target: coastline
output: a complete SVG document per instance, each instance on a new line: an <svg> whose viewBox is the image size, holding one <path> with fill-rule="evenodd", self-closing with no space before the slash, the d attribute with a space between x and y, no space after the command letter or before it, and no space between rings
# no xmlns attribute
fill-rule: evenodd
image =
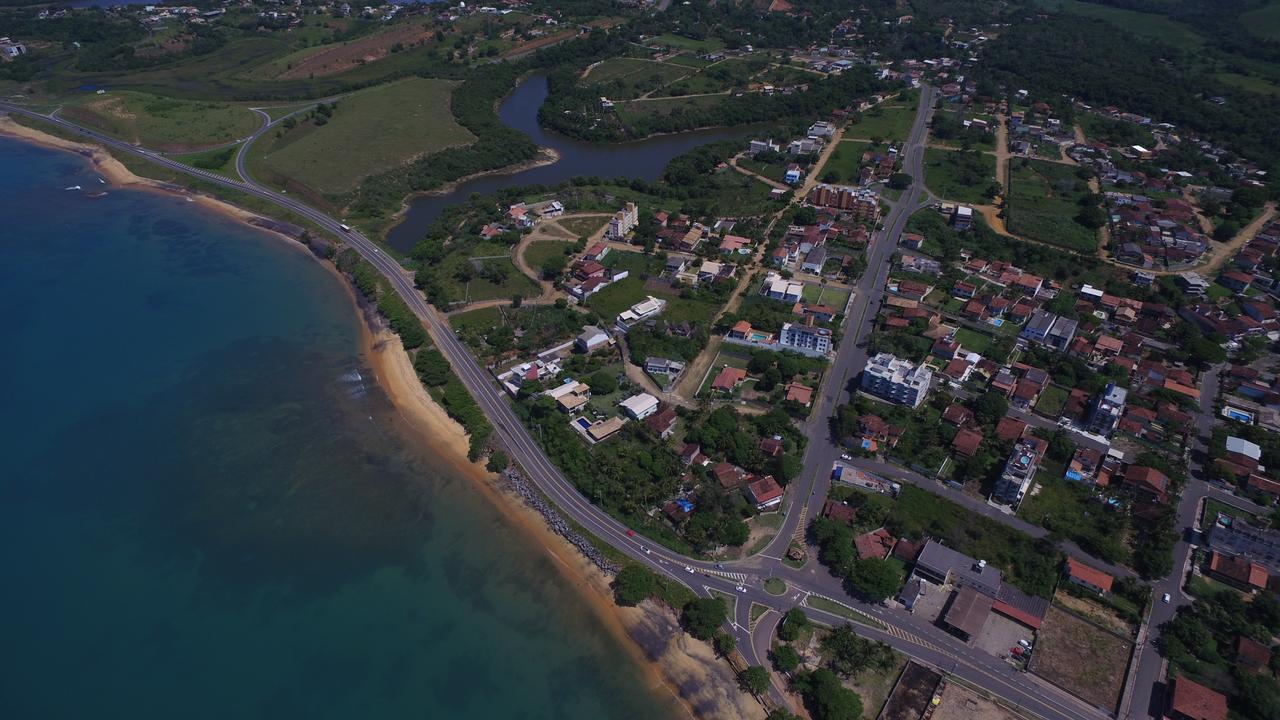
<svg viewBox="0 0 1280 720"><path fill-rule="evenodd" d="M716 657L710 646L686 636L673 612L649 600L637 607L619 607L613 600L610 578L563 538L550 530L545 519L513 492L499 486L497 475L467 460L468 436L428 394L418 379L398 336L385 329L369 331L366 324L364 349L379 383L414 434L412 440L430 448L473 484L500 512L551 556L563 579L576 589L603 625L629 650L646 673L645 684L652 691L669 696L692 718L764 718L764 708L739 690L732 669Z"/></svg>
<svg viewBox="0 0 1280 720"><path fill-rule="evenodd" d="M716 658L710 646L684 635L673 612L649 600L635 608L620 607L612 601L611 578L547 526L546 520L514 493L499 486L496 475L468 459L469 439L462 426L452 420L424 389L398 336L384 327L373 328L381 322L362 305L348 279L330 262L320 259L294 238L252 221L266 218L227 202L137 175L100 146L65 139L19 123L0 114L0 135L76 154L87 160L111 185L159 191L182 197L287 241L289 245L305 252L339 280L361 321L360 353L368 360L382 388L414 436L406 439L425 447L471 481L495 507L550 554L564 579L577 589L599 620L645 668L647 689L669 697L691 717L716 718L764 718L764 708L738 689L736 677L726 663ZM559 155L546 147L548 158L524 164L532 167L557 162ZM477 175L517 172L527 168L514 166Z"/></svg>

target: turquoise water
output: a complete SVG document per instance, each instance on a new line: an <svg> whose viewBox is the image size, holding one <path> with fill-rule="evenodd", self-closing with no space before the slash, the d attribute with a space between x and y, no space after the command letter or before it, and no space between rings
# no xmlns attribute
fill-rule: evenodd
<svg viewBox="0 0 1280 720"><path fill-rule="evenodd" d="M475 487L409 442L359 354L359 321L335 278L294 248L175 197L104 187L80 158L0 139L0 309L6 327L0 336L0 565L4 570L0 664L0 718L658 718L673 714L643 686L641 669L560 577L549 559L475 494Z"/></svg>

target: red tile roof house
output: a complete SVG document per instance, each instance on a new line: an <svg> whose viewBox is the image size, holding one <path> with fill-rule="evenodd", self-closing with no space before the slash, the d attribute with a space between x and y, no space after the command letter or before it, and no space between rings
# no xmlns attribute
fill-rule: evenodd
<svg viewBox="0 0 1280 720"><path fill-rule="evenodd" d="M1217 551L1212 551L1208 568L1209 574L1244 591L1262 590L1266 588L1269 580L1269 573L1264 567L1243 557L1226 555Z"/></svg>
<svg viewBox="0 0 1280 720"><path fill-rule="evenodd" d="M946 408L942 414L942 419L947 422L958 427L968 424L972 418L971 412L966 408L958 404L953 403Z"/></svg>
<svg viewBox="0 0 1280 720"><path fill-rule="evenodd" d="M1162 504L1167 502L1170 485L1170 479L1160 471L1151 467L1132 465L1126 471L1123 481L1125 486L1133 490L1141 497Z"/></svg>
<svg viewBox="0 0 1280 720"><path fill-rule="evenodd" d="M645 425L662 439L665 440L671 435L675 428L677 416L676 410L672 407L668 406L644 420Z"/></svg>
<svg viewBox="0 0 1280 720"><path fill-rule="evenodd" d="M977 451L983 440L983 436L981 432L967 428L962 428L956 434L952 442L952 448L959 454L965 457L972 457Z"/></svg>
<svg viewBox="0 0 1280 720"><path fill-rule="evenodd" d="M823 517L839 522L847 526L852 526L856 519L856 510L846 504L832 500L827 500L824 504L822 512Z"/></svg>
<svg viewBox="0 0 1280 720"><path fill-rule="evenodd" d="M1073 558L1068 557L1066 564L1066 577L1071 582L1098 594L1103 595L1110 593L1114 579L1110 574L1093 568L1077 561Z"/></svg>
<svg viewBox="0 0 1280 720"><path fill-rule="evenodd" d="M1020 438L1025 434L1027 427L1027 423L1016 418L1006 416L999 420L996 427L996 434L998 439L1002 441L1015 441Z"/></svg>
<svg viewBox="0 0 1280 720"><path fill-rule="evenodd" d="M747 376L747 372L743 369L730 367L724 367L716 376L713 380L711 387L712 390L717 391L729 392L736 388L739 384L745 380Z"/></svg>
<svg viewBox="0 0 1280 720"><path fill-rule="evenodd" d="M783 491L771 475L759 479L747 485L747 495L760 511L775 506L781 503L783 496Z"/></svg>
<svg viewBox="0 0 1280 720"><path fill-rule="evenodd" d="M897 541L884 527L874 530L855 537L855 546L860 559L874 558L883 559L887 557Z"/></svg>
<svg viewBox="0 0 1280 720"><path fill-rule="evenodd" d="M783 441L776 437L766 437L761 439L759 446L762 453L770 457L777 457L784 453L784 445Z"/></svg>
<svg viewBox="0 0 1280 720"><path fill-rule="evenodd" d="M1267 670L1272 656L1272 650L1267 646L1245 636L1238 636L1235 647L1237 664L1249 672L1257 674Z"/></svg>
<svg viewBox="0 0 1280 720"><path fill-rule="evenodd" d="M727 462L722 461L712 468L712 474L723 488L730 489L738 486L747 475L745 470L737 466Z"/></svg>
<svg viewBox="0 0 1280 720"><path fill-rule="evenodd" d="M1228 714L1226 696L1184 677L1169 680L1172 687L1165 716L1166 720L1227 720Z"/></svg>
<svg viewBox="0 0 1280 720"><path fill-rule="evenodd" d="M789 383L786 388L785 400L789 402L795 402L805 407L809 407L812 403L813 389L805 385L797 383Z"/></svg>

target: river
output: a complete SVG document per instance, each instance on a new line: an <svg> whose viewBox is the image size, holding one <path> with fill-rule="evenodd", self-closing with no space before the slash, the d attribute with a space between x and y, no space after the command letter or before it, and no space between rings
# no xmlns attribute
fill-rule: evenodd
<svg viewBox="0 0 1280 720"><path fill-rule="evenodd" d="M720 140L746 137L752 129L739 127L702 130L666 135L625 143L603 144L578 141L544 129L538 123L538 111L549 93L545 75L533 74L520 83L500 104L499 115L505 124L528 134L535 144L555 150L559 155L558 162L508 174L488 174L460 184L448 193L419 195L411 199L401 221L387 235L387 244L399 251L407 253L446 207L464 201L474 193L486 195L510 186L535 184L552 185L580 176L620 177L656 180L671 159L700 145Z"/></svg>
<svg viewBox="0 0 1280 720"><path fill-rule="evenodd" d="M539 546L478 492L475 483L413 436L373 376L363 348L360 318L341 280L287 242L169 194L106 187L81 157L0 138L0 312L0 400L0 561L5 581L0 610L6 620L0 674L0 717L45 720L96 718L137 720L497 718L649 720L679 712L646 688L645 671Z"/></svg>

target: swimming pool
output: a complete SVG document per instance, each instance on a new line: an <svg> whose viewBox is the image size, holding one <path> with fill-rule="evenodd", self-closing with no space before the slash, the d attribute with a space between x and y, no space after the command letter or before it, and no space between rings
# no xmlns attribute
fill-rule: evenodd
<svg viewBox="0 0 1280 720"><path fill-rule="evenodd" d="M1248 424L1252 424L1254 420L1253 414L1228 406L1221 411L1223 416L1235 421Z"/></svg>
<svg viewBox="0 0 1280 720"><path fill-rule="evenodd" d="M586 418L580 417L574 421L584 430L590 430L591 424Z"/></svg>

